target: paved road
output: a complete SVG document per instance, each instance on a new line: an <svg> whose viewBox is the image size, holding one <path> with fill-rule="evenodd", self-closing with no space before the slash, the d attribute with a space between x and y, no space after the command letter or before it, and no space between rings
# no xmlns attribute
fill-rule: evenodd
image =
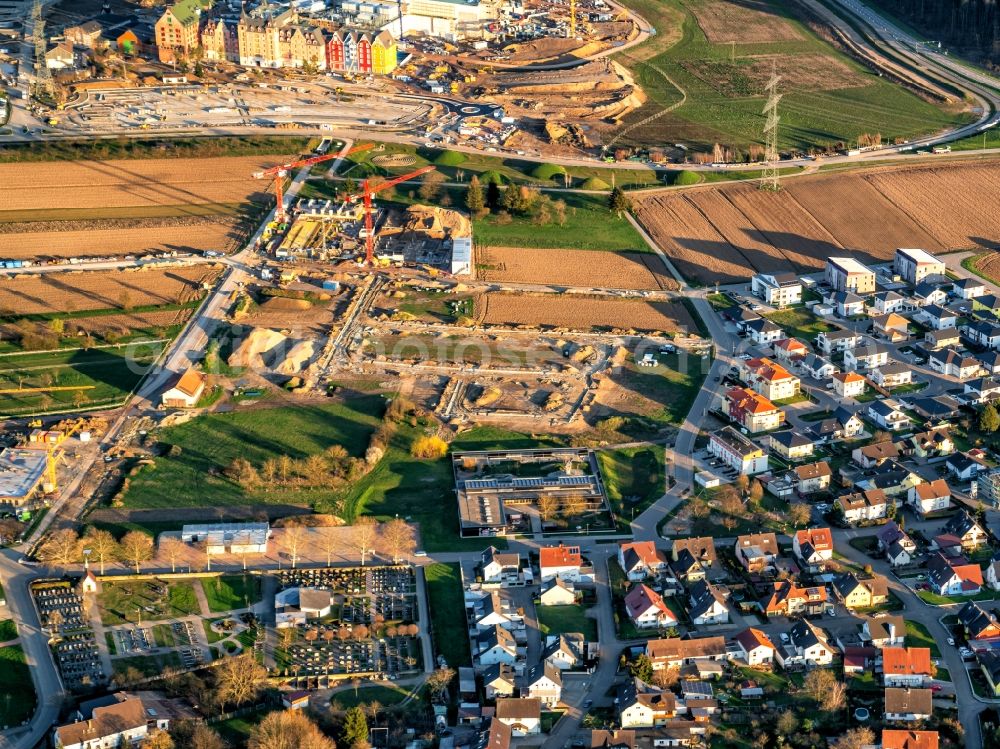
<svg viewBox="0 0 1000 749"><path fill-rule="evenodd" d="M957 607L944 608L931 606L925 603L909 588L896 579L889 564L885 560L871 558L849 545L850 538L876 534L878 529L869 529L864 533L853 530L834 529L833 534L837 552L856 563L862 565L870 564L875 572L886 577L890 588L903 603L903 616L908 620L918 622L927 628L933 639L939 644L943 663L952 678L954 686L959 722L965 730L965 746L969 749L982 749L982 739L978 716L987 703L976 696L966 675L966 666L955 647L947 646L947 639L952 635L941 622L940 618L955 611Z"/></svg>
<svg viewBox="0 0 1000 749"><path fill-rule="evenodd" d="M0 735L0 749L32 749L46 734L57 719L64 695L62 684L48 646L48 637L43 632L29 592L29 582L41 574L40 570L27 568L14 561L21 556L21 552L11 549L5 549L0 552L0 576L6 595L7 605L13 619L17 624L25 657L31 673L38 701L38 705L27 730L10 731Z"/></svg>

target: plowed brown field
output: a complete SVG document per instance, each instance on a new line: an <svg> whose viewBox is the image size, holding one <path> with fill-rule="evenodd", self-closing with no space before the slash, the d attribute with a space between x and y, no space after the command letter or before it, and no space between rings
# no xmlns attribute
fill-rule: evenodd
<svg viewBox="0 0 1000 749"><path fill-rule="evenodd" d="M1000 162L978 161L910 167L891 167L848 173L809 176L786 180L784 189L777 193L763 192L748 184L649 194L633 200L637 217L684 275L703 283L732 282L745 279L755 271L782 269L781 257L802 273L818 271L833 253L852 254L864 263L891 260L897 247L922 247L935 252L981 247L1000 236ZM721 195L735 210L724 205Z"/></svg>
<svg viewBox="0 0 1000 749"><path fill-rule="evenodd" d="M974 267L979 273L993 281L995 283L1000 284L1000 252L995 251L982 254L974 260Z"/></svg>
<svg viewBox="0 0 1000 749"><path fill-rule="evenodd" d="M91 257L168 251L199 252L207 250L229 251L236 240L235 221L220 218L215 220L193 217L184 225L178 225L115 229L93 229L74 231L54 231L7 233L0 234L0 256L13 259Z"/></svg>
<svg viewBox="0 0 1000 749"><path fill-rule="evenodd" d="M590 251L562 249L490 248L483 251L477 262L487 268L479 272L484 281L519 283L554 284L567 286L630 289L638 290L677 289L679 285L668 274L659 256L649 253L601 253L599 259Z"/></svg>
<svg viewBox="0 0 1000 749"><path fill-rule="evenodd" d="M217 203L237 203L262 195L270 183L252 178L253 172L280 162L280 156L191 159L161 159L96 162L92 161L0 164L0 212L42 208L55 209L125 207Z"/></svg>
<svg viewBox="0 0 1000 749"><path fill-rule="evenodd" d="M218 267L200 265L165 269L147 269L130 271L74 272L53 273L42 275L24 275L0 280L0 310L5 314L25 315L42 313L67 312L137 306L184 303L196 298L203 283L218 274Z"/></svg>
<svg viewBox="0 0 1000 749"><path fill-rule="evenodd" d="M476 301L477 318L486 324L539 326L580 330L589 330L593 328L668 332L697 331L696 326L686 308L680 302L649 302L634 300L606 300L566 296L560 297L491 293L480 295Z"/></svg>

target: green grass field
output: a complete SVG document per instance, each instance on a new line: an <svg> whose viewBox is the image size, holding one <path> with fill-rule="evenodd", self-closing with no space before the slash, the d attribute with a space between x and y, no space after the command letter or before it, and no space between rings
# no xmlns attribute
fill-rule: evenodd
<svg viewBox="0 0 1000 749"><path fill-rule="evenodd" d="M587 608L581 604L576 605L556 606L536 606L539 628L542 635L582 632L588 642L597 642L597 625L596 620L585 615Z"/></svg>
<svg viewBox="0 0 1000 749"><path fill-rule="evenodd" d="M661 31L648 42L649 52L641 46L616 58L632 70L651 101L624 121L637 122L680 100L681 93L655 69L661 70L688 95L686 102L674 111L629 134L625 140L654 144L679 142L703 150L715 143L745 150L750 143L762 143L764 95L759 59L763 55L785 55L786 70L793 70L801 77L797 85L786 76L781 85L779 147L801 149L853 141L862 133L881 133L883 140L929 133L965 118L946 112L863 68L820 39L795 18L787 0L767 0L754 6L782 19L801 37L797 40L754 43L709 43L692 10L706 0L630 0L625 4L637 10ZM828 79L831 67L822 57L831 58L846 67L851 79L847 87L825 90L817 83ZM666 46L676 30L662 19L682 18L680 37L673 46Z"/></svg>
<svg viewBox="0 0 1000 749"><path fill-rule="evenodd" d="M98 597L98 604L103 625L110 626L166 619L200 613L200 608L193 588L189 582L167 582L156 580L140 580L129 582L105 582ZM155 588L167 588L165 593L158 592Z"/></svg>
<svg viewBox="0 0 1000 749"><path fill-rule="evenodd" d="M710 358L703 361L700 357L689 356L684 359L674 354L658 356L659 364L652 368L640 368L632 358L628 359L617 379L625 388L641 395L658 404L658 408L648 416L655 421L673 424L682 423L703 383L711 362Z"/></svg>
<svg viewBox="0 0 1000 749"><path fill-rule="evenodd" d="M247 607L259 600L261 592L261 584L260 577L251 575L225 575L220 577L200 579L200 583L207 599L211 611L218 613Z"/></svg>
<svg viewBox="0 0 1000 749"><path fill-rule="evenodd" d="M823 321L807 309L802 308L798 309L788 309L776 311L765 315L765 317L781 327L790 336L808 341L812 341L818 333L833 331L835 327Z"/></svg>
<svg viewBox="0 0 1000 749"><path fill-rule="evenodd" d="M395 436L381 462L334 501L328 509L337 508L341 516L350 521L358 515L370 515L385 521L397 516L419 523L422 547L429 551L484 548L491 544L506 548L506 539L475 538L459 539L457 508L453 495L454 482L450 459L431 461L414 459L409 453L409 445L419 431L404 425ZM554 445L555 440L490 428L476 428L457 436L451 445L452 450L510 449Z"/></svg>
<svg viewBox="0 0 1000 749"><path fill-rule="evenodd" d="M251 493L219 473L237 457L243 457L258 466L269 458L285 455L298 459L321 452L333 445L343 445L352 456L362 455L384 407L383 397L376 395L365 395L329 405L279 408L205 415L179 426L163 430L160 440L171 445L180 445L182 452L178 457L162 456L134 477L124 499L126 507L136 508L168 508L183 505L235 505L280 502L284 503L325 505L336 498L336 492L319 488L260 489Z"/></svg>
<svg viewBox="0 0 1000 749"><path fill-rule="evenodd" d="M443 656L451 668L470 665L471 659L460 570L458 563L437 563L424 567L433 631L433 638L436 651Z"/></svg>
<svg viewBox="0 0 1000 749"><path fill-rule="evenodd" d="M560 199L567 204L565 225L560 225L554 221L544 225L536 224L530 217L512 217L508 224L492 214L473 222L474 239L477 244L489 247L561 248L601 251L652 252L626 219L618 217L608 210L605 196L560 192L550 194L553 200ZM301 198L334 199L339 185L329 182L308 182L299 193ZM394 205L403 207L420 202L415 183L397 187L393 196L379 202L383 205ZM466 189L452 186L445 191L456 208L464 210Z"/></svg>
<svg viewBox="0 0 1000 749"><path fill-rule="evenodd" d="M20 646L0 647L0 727L15 726L30 718L35 709L36 699L34 687L24 653Z"/></svg>
<svg viewBox="0 0 1000 749"><path fill-rule="evenodd" d="M144 676L154 676L161 673L168 668L180 668L181 662L179 654L175 652L167 652L159 654L144 656L129 656L112 659L112 665L115 674L123 674L130 669L135 669Z"/></svg>
<svg viewBox="0 0 1000 749"><path fill-rule="evenodd" d="M83 408L120 402L143 378L148 367L162 351L163 343L122 347L122 349L79 349L49 354L30 354L16 357L0 356L0 389L7 390L53 387L88 386L87 390L38 393L0 393L0 414L9 415L27 414L74 408Z"/></svg>
<svg viewBox="0 0 1000 749"><path fill-rule="evenodd" d="M602 451L597 453L609 500L616 515L621 523L627 524L634 515L642 512L664 493L665 452L661 446L651 446Z"/></svg>

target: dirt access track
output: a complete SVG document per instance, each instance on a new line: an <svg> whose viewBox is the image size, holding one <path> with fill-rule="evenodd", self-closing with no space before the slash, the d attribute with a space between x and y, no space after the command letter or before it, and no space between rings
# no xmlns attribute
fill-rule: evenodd
<svg viewBox="0 0 1000 749"><path fill-rule="evenodd" d="M516 326L522 327L587 331L594 329L613 331L643 331L672 333L697 331L697 327L686 307L681 302L651 302L639 300L602 299L576 295L547 295L489 293L478 296L475 304L477 320L487 325Z"/></svg>
<svg viewBox="0 0 1000 749"><path fill-rule="evenodd" d="M815 272L823 267L827 258L835 254L852 254L864 263L889 261L898 247L921 247L933 253L983 247L990 237L1000 236L997 172L1000 161L979 160L875 169L838 174L816 175L787 179L779 193L758 190L755 184L702 187L689 190L645 193L632 198L636 216L684 276L704 284L741 281L757 271Z"/></svg>

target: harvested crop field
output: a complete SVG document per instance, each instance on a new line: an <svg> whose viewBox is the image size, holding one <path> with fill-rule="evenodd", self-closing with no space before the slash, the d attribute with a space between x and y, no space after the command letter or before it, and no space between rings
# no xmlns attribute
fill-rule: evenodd
<svg viewBox="0 0 1000 749"><path fill-rule="evenodd" d="M935 252L981 247L988 238L1000 236L1000 212L986 207L995 205L1000 189L996 162L975 162L946 165L891 167L849 173L817 175L787 180L781 192L769 194L749 184L649 194L633 200L637 217L685 276L702 283L731 282L747 278L755 271L791 270L802 273L819 271L833 252L854 255L864 263L891 260L896 247L919 247Z"/></svg>
<svg viewBox="0 0 1000 749"><path fill-rule="evenodd" d="M972 267L976 272L992 281L993 283L1000 284L1000 252L992 251L975 257L971 262Z"/></svg>
<svg viewBox="0 0 1000 749"><path fill-rule="evenodd" d="M212 203L238 203L250 199L262 199L269 182L253 179L252 173L281 162L279 156L192 159L160 159L113 161L48 162L33 164L29 167L16 163L0 164L0 221L6 212L39 208L60 209L155 206Z"/></svg>
<svg viewBox="0 0 1000 749"><path fill-rule="evenodd" d="M773 70L781 75L782 91L819 91L861 87L869 85L870 80L836 57L822 54L799 55L783 54L773 54L739 58L735 61L723 60L691 60L680 62L683 68L724 96L731 97L762 96Z"/></svg>
<svg viewBox="0 0 1000 749"><path fill-rule="evenodd" d="M673 290L678 288L677 282L669 276L659 256L649 253L624 253L604 252L598 257L586 250L491 247L481 251L478 261L479 275L484 281L547 284L581 287L614 288L636 290Z"/></svg>
<svg viewBox="0 0 1000 749"><path fill-rule="evenodd" d="M725 2L718 0L705 0L689 3L699 25L709 41L715 43L731 43L751 44L800 40L801 36L785 19L776 14L773 6L749 0L737 3Z"/></svg>
<svg viewBox="0 0 1000 749"><path fill-rule="evenodd" d="M184 217L122 221L126 226L112 228L119 221L63 222L37 222L47 227L57 224L74 225L78 223L93 224L93 228L71 229L61 226L51 230L36 231L33 223L0 224L0 229L16 228L21 231L0 231L0 256L13 259L54 259L70 257L105 257L110 255L139 254L153 252L203 252L208 249L223 252L234 249L240 237L235 218L220 217Z"/></svg>
<svg viewBox="0 0 1000 749"><path fill-rule="evenodd" d="M172 304L184 304L200 296L202 284L214 278L218 273L218 266L198 265L174 268L89 272L64 272L41 275L22 275L0 280L0 310L5 314L23 315Z"/></svg>
<svg viewBox="0 0 1000 749"><path fill-rule="evenodd" d="M607 329L673 332L682 331L696 331L697 327L684 305L678 302L649 302L634 300L608 300L585 297L559 297L491 293L480 295L476 302L477 319L484 324L510 325L587 330L594 328Z"/></svg>

